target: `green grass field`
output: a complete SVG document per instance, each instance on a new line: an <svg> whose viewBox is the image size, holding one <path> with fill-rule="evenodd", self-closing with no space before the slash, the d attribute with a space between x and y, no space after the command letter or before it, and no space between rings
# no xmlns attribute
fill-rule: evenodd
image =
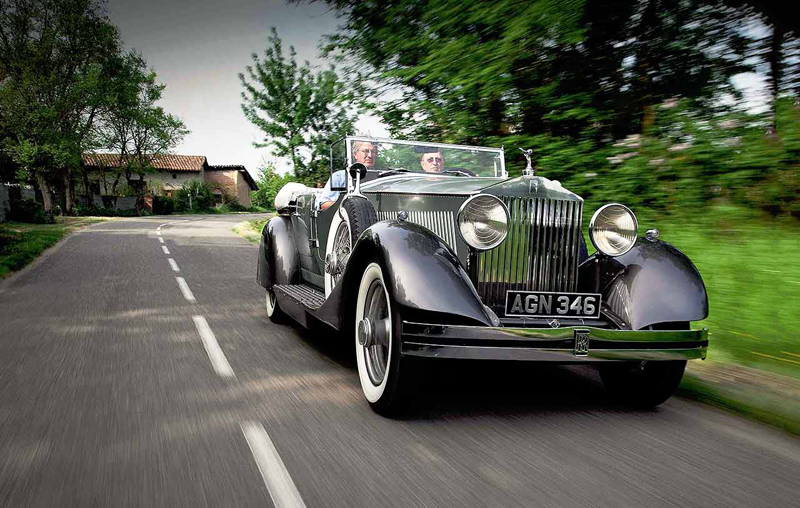
<svg viewBox="0 0 800 508"><path fill-rule="evenodd" d="M6 278L13 272L19 270L37 258L43 251L52 246L71 232L81 227L109 219L92 217L58 217L56 224L0 223L0 279Z"/></svg>
<svg viewBox="0 0 800 508"><path fill-rule="evenodd" d="M652 227L659 229L661 239L672 244L687 254L698 268L705 282L709 297L710 314L708 319L695 325L708 327L710 332L709 360L759 368L800 379L800 341L792 330L800 320L800 264L797 260L797 253L800 248L800 223L790 219L776 219L745 209L728 206L716 206L695 214L659 219L646 215L640 218L640 233Z"/></svg>

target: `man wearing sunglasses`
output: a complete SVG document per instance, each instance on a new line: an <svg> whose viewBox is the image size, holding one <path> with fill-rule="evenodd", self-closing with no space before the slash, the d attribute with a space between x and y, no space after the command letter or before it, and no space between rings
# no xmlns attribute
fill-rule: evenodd
<svg viewBox="0 0 800 508"><path fill-rule="evenodd" d="M438 148L430 147L417 147L416 151L421 154L420 163L422 167L423 171L431 173L442 173L444 170L444 161L442 153Z"/></svg>

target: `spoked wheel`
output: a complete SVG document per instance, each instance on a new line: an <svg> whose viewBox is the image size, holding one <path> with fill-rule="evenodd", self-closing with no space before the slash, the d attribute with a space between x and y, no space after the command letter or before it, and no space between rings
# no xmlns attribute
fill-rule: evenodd
<svg viewBox="0 0 800 508"><path fill-rule="evenodd" d="M329 267L330 273L334 286L338 283L352 251L352 235L348 219L341 221L335 234L334 243L331 256L333 266ZM342 213L346 216L346 212Z"/></svg>
<svg viewBox="0 0 800 508"><path fill-rule="evenodd" d="M279 324L284 322L285 315L278 305L277 300L275 296L274 290L266 290L265 304L267 315L273 323Z"/></svg>
<svg viewBox="0 0 800 508"><path fill-rule="evenodd" d="M362 197L351 197L343 202L340 208L336 213L331 224L325 263L325 284L326 296L328 296L340 280L343 275L353 249L362 233L377 221L377 215L370 201Z"/></svg>
<svg viewBox="0 0 800 508"><path fill-rule="evenodd" d="M382 268L374 261L367 266L362 277L357 296L355 322L355 343L359 376L364 396L376 412L383 414L393 414L403 407L408 398L410 383L418 379L413 379L416 373L408 371L410 362L400 358L400 317L398 309L394 306L386 286Z"/></svg>

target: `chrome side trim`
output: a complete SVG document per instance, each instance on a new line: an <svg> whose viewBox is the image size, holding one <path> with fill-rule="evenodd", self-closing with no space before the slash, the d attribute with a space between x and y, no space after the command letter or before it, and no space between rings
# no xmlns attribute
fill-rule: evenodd
<svg viewBox="0 0 800 508"><path fill-rule="evenodd" d="M415 223L432 231L444 241L455 253L457 249L455 223L455 213L448 211L408 211L408 216L406 220ZM397 220L399 211L377 211L378 221L389 220Z"/></svg>

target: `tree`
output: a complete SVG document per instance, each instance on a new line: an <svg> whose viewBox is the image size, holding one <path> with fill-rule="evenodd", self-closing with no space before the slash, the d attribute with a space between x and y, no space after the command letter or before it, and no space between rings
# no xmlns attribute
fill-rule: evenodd
<svg viewBox="0 0 800 508"><path fill-rule="evenodd" d="M258 206L263 208L274 209L274 199L280 189L291 180L291 175L279 175L275 169L274 165L267 165L259 169L258 186L258 190L251 192L251 201L254 206Z"/></svg>
<svg viewBox="0 0 800 508"><path fill-rule="evenodd" d="M0 83L0 122L11 134L8 148L14 160L41 189L46 210L52 210L51 187L60 188L67 212L71 209L73 198L72 175L81 162L81 154L99 113L108 103L108 79L111 68L109 64L120 51L118 30L109 22L97 0L19 0L14 2L0 1L0 73L4 78Z"/></svg>
<svg viewBox="0 0 800 508"><path fill-rule="evenodd" d="M578 164L566 169L559 154L571 152L569 159L575 161L576 149L584 162L612 139L645 130L652 124L653 107L668 98L679 94L711 109L722 93L734 93L728 77L742 70L741 39L733 12L718 2L647 0L636 2L611 2L539 0L520 4L513 0L465 4L457 0L436 0L422 4L408 0L367 1L329 0L344 21L343 30L327 39L326 54L340 55L353 64L347 69L394 135L463 143L525 146L533 148L540 161L555 157L554 171L568 173L586 165ZM388 88L400 91L395 100L382 100Z"/></svg>
<svg viewBox="0 0 800 508"><path fill-rule="evenodd" d="M253 52L252 57L254 64L246 67L246 72L238 75L244 89L242 93L242 110L247 118L264 132L264 142L256 142L253 146L271 148L273 155L290 159L295 176L301 181L312 183L320 179L325 180L329 161L328 147L332 141L349 133L352 129L355 116L344 85L338 78L333 67L318 72L307 62L298 66L295 49L290 46L288 59L284 54L281 40L273 27L263 59Z"/></svg>
<svg viewBox="0 0 800 508"><path fill-rule="evenodd" d="M153 172L153 161L172 150L189 132L179 118L166 112L156 104L161 98L165 85L157 83L155 72L147 68L146 61L138 53L130 52L119 59L117 69L113 79L113 102L103 116L95 140L95 148L105 149L120 154L120 169L112 186L112 193L116 191L116 186L123 175L130 186L133 174L137 174L141 182L145 174Z"/></svg>

